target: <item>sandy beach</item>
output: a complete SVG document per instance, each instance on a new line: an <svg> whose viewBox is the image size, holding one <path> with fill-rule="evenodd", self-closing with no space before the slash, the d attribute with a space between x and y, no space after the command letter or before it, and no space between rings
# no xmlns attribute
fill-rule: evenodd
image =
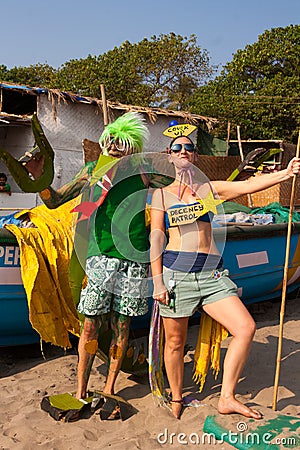
<svg viewBox="0 0 300 450"><path fill-rule="evenodd" d="M197 337L198 326L194 325L189 328L188 340L189 350L185 359L185 374L184 387L185 395L191 395L201 401L200 406L185 408L181 421L176 421L167 409L157 405L150 394L147 376L137 379L131 375L121 373L117 383L117 392L132 404L139 412L125 421L101 421L97 412L90 417L71 423L57 422L41 409L40 404L43 396L75 391L76 383L77 357L76 347L68 351L45 344L43 358L39 344L21 347L0 348L0 376L1 382L0 397L0 450L23 450L44 449L54 450L109 449L121 450L197 447L204 449L230 449L235 448L227 442L205 441L203 426L207 416L215 416L225 429L234 433L253 430L257 423L238 415L221 416L217 414L216 407L220 390L221 373L216 380L210 373L203 391L200 395L192 379L193 355ZM265 415L259 425L268 427L269 422L281 415L290 416L294 434L286 426L277 437L277 448L283 448L288 439L300 431L300 386L299 379L300 355L298 346L300 339L300 298L288 298L286 306L281 368L277 407L277 412L271 410L278 339L279 308L281 303L268 302L254 305L249 308L257 323L257 329L250 356L237 389L238 397L249 405L254 405ZM106 368L100 359L96 358L93 366L89 389L103 389ZM222 345L222 361L230 339L230 337ZM290 448L299 448L293 441L289 441ZM256 446L247 448L261 448Z"/></svg>

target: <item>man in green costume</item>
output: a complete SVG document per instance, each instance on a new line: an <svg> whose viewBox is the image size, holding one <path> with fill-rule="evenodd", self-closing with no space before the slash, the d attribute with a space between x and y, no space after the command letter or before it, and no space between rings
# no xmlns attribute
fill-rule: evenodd
<svg viewBox="0 0 300 450"><path fill-rule="evenodd" d="M123 115L105 128L99 140L103 154L118 159L118 163L108 171L106 175L89 189L90 201L81 203L75 211L81 213L78 226L84 217L90 229L85 270L88 280L87 286L81 292L78 310L84 317L83 327L79 342L78 383L76 398L82 399L86 398L88 381L95 354L98 347L98 337L100 328L109 318L113 332L109 350L107 379L103 390L104 394L114 394L114 387L128 343L130 321L131 317L143 315L148 311L148 251L149 243L145 220L146 189L149 179L142 171L137 153L141 153L149 133L141 114L129 112ZM97 177L97 161L87 163L79 173L68 183L57 190L50 186L39 192L43 202L50 208L55 208L81 194L84 188L90 187L90 179ZM26 164L26 168L36 180L43 175L43 157L33 157ZM81 241L77 242L75 237L74 251L78 251L77 259L81 260ZM81 288L81 276L79 276L79 285ZM97 188L102 194L97 193Z"/></svg>

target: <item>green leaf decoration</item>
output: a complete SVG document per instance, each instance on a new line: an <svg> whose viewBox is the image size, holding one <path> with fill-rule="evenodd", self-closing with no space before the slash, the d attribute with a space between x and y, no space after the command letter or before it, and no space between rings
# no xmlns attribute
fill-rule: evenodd
<svg viewBox="0 0 300 450"><path fill-rule="evenodd" d="M79 400L74 397L69 393L63 393L65 394L61 394L50 396L49 395L50 405L54 407L65 411L67 410L74 409L81 410L85 403Z"/></svg>
<svg viewBox="0 0 300 450"><path fill-rule="evenodd" d="M102 178L115 164L119 162L119 159L108 156L101 154L99 158L93 173L90 184L92 185L98 182L98 180Z"/></svg>
<svg viewBox="0 0 300 450"><path fill-rule="evenodd" d="M23 192L32 193L39 192L51 185L54 175L54 152L45 135L35 113L31 122L33 134L34 134L36 143L40 151L39 153L45 156L43 174L36 180L31 179L25 167L8 152L1 147L0 148L0 157L7 167L16 182L22 190Z"/></svg>

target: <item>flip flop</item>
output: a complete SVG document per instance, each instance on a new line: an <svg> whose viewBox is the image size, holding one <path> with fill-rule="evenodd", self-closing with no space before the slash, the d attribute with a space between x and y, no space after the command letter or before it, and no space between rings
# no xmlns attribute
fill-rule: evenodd
<svg viewBox="0 0 300 450"><path fill-rule="evenodd" d="M104 398L104 403L100 410L100 416L101 420L117 420L121 418L120 412L120 408L118 403L117 400L110 398Z"/></svg>
<svg viewBox="0 0 300 450"><path fill-rule="evenodd" d="M120 418L122 421L126 420L139 411L135 408L128 402L120 396L111 394L107 394L102 391L94 391L95 394L100 395L104 398L104 403L100 411L100 416L101 420L116 420Z"/></svg>

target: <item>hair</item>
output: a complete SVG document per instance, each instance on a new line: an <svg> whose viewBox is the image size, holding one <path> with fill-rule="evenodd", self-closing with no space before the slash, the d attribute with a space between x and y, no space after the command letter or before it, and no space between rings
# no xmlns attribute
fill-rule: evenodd
<svg viewBox="0 0 300 450"><path fill-rule="evenodd" d="M0 178L4 178L5 180L6 181L7 181L7 177L5 173L0 173Z"/></svg>
<svg viewBox="0 0 300 450"><path fill-rule="evenodd" d="M183 137L187 138L190 142L192 144L196 147L194 143L190 137L182 135L178 136L176 136L176 137L172 139L167 150L167 153L170 153L171 149L172 146L175 141L180 138Z"/></svg>
<svg viewBox="0 0 300 450"><path fill-rule="evenodd" d="M195 145L191 138L190 137L181 135L182 136L177 136L174 138L172 140L169 145L170 149L171 147L176 140L183 137L187 138L193 145Z"/></svg>
<svg viewBox="0 0 300 450"><path fill-rule="evenodd" d="M142 115L136 112L128 112L118 118L113 122L107 125L101 135L99 140L99 144L104 147L111 137L120 139L119 140L126 150L125 152L126 154L137 153L141 153L143 149L143 146L149 137L149 131L145 123L145 120Z"/></svg>

